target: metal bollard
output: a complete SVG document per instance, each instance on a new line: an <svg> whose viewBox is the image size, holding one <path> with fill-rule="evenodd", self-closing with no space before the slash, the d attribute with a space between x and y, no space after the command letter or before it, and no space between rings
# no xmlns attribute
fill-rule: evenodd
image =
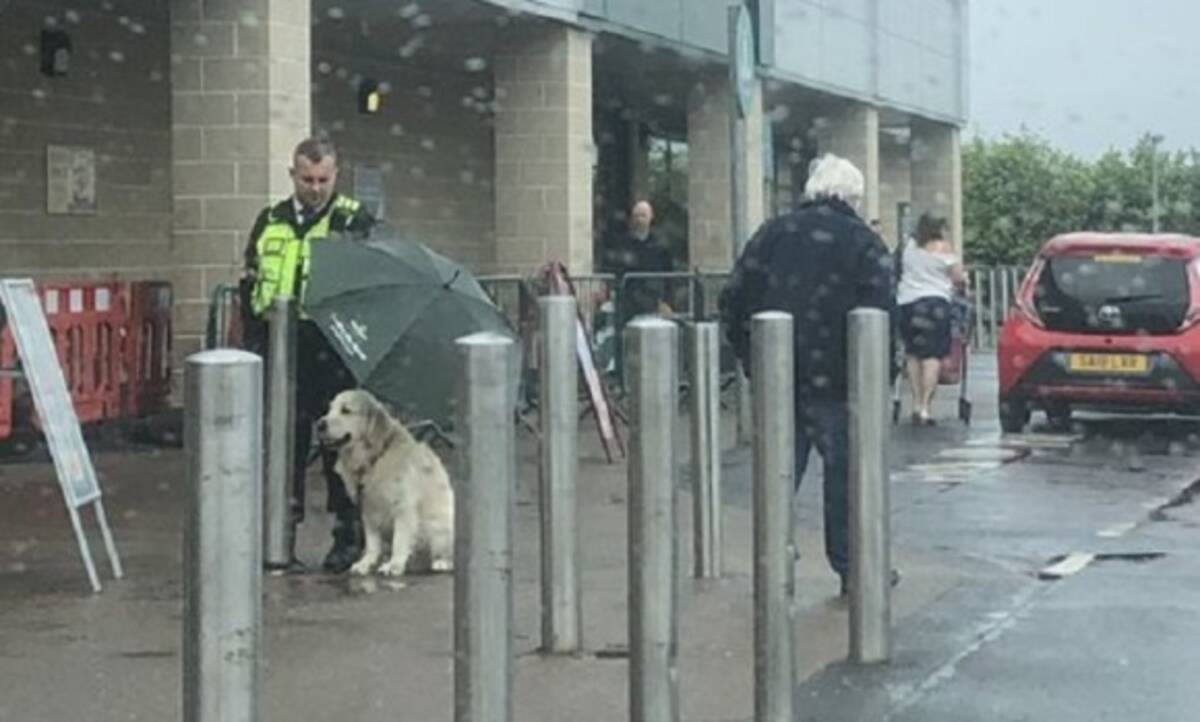
<svg viewBox="0 0 1200 722"><path fill-rule="evenodd" d="M630 682L630 720L634 722L676 722L679 718L678 679L678 569L674 435L678 402L677 328L674 323L658 318L644 318L631 322L626 329L626 366L629 371L631 407L631 438L628 471L628 538Z"/></svg>
<svg viewBox="0 0 1200 722"><path fill-rule="evenodd" d="M183 722L254 722L261 719L262 537L262 362L259 356L241 351L224 349L193 354L186 361L185 401L189 502L185 528L184 561L183 690Z"/></svg>
<svg viewBox="0 0 1200 722"><path fill-rule="evenodd" d="M691 464L693 487L693 575L698 578L719 578L722 573L723 539L721 504L721 465L719 350L719 325L715 322L697 322L689 326L688 342L691 394L690 398Z"/></svg>
<svg viewBox="0 0 1200 722"><path fill-rule="evenodd" d="M890 656L891 613L890 608L891 576L889 484L887 461L888 432L888 381L889 315L882 310L862 308L849 313L849 375L850 541L851 564L850 577L850 657L857 663L886 662Z"/></svg>
<svg viewBox="0 0 1200 722"><path fill-rule="evenodd" d="M737 408L736 442L740 447L751 443L753 434L753 390L751 384L740 364L736 370L735 384Z"/></svg>
<svg viewBox="0 0 1200 722"><path fill-rule="evenodd" d="M577 494L578 388L575 349L577 315L575 298L563 295L539 298L542 341L540 355L540 432L541 608L542 649L546 652L567 653L578 651L582 645L579 559L580 535L577 520Z"/></svg>
<svg viewBox="0 0 1200 722"><path fill-rule="evenodd" d="M512 537L516 467L514 418L516 399L515 379L516 347L510 338L486 331L457 339L461 362L457 420L463 437L455 502L456 507L454 644L455 648L455 722L512 722L512 705Z"/></svg>
<svg viewBox="0 0 1200 722"><path fill-rule="evenodd" d="M751 334L751 381L754 385L753 496L755 647L755 722L790 722L794 719L793 696L795 665L793 638L794 606L793 496L795 492L795 438L793 317L788 313L769 311L753 315Z"/></svg>
<svg viewBox="0 0 1200 722"><path fill-rule="evenodd" d="M991 344L991 348L996 348L998 344L998 311L997 307L998 301L997 296L998 292L997 285L997 273L995 267L988 269L989 299L989 339Z"/></svg>
<svg viewBox="0 0 1200 722"><path fill-rule="evenodd" d="M978 351L984 348L984 325L983 302L981 274L979 270L976 269L970 272L971 286L974 308L975 333L974 342L974 349Z"/></svg>
<svg viewBox="0 0 1200 722"><path fill-rule="evenodd" d="M1005 267L1000 269L1000 291L1001 305L999 318L1001 327L1007 321L1010 307L1010 288L1011 276L1009 268Z"/></svg>
<svg viewBox="0 0 1200 722"><path fill-rule="evenodd" d="M264 547L265 563L268 568L285 568L291 563L294 549L293 529L289 522L292 479L294 475L296 374L296 337L297 319L295 302L288 296L277 296L271 311L269 323L270 334L268 350L267 439L265 509L265 538Z"/></svg>

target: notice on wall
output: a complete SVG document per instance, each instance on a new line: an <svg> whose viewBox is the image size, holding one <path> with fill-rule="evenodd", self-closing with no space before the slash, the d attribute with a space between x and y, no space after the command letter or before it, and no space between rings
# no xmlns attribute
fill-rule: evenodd
<svg viewBox="0 0 1200 722"><path fill-rule="evenodd" d="M374 218L380 219L384 216L386 191L383 171L379 166L368 164L356 164L354 171L354 190L355 199L359 201Z"/></svg>
<svg viewBox="0 0 1200 722"><path fill-rule="evenodd" d="M89 148L70 146L47 145L47 211L51 214L93 214L97 212L96 191L96 169L95 152Z"/></svg>

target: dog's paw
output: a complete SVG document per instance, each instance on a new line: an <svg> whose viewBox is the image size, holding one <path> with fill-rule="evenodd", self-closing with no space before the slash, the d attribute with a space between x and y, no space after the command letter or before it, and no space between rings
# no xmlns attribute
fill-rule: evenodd
<svg viewBox="0 0 1200 722"><path fill-rule="evenodd" d="M405 565L390 561L379 567L379 573L384 576L391 577L399 577L404 575L405 571Z"/></svg>
<svg viewBox="0 0 1200 722"><path fill-rule="evenodd" d="M351 574L359 576L367 576L371 574L372 568L372 564L367 559L361 559L351 566L349 570Z"/></svg>
<svg viewBox="0 0 1200 722"><path fill-rule="evenodd" d="M431 563L431 571L438 573L449 572L453 570L453 561L449 559L434 559Z"/></svg>

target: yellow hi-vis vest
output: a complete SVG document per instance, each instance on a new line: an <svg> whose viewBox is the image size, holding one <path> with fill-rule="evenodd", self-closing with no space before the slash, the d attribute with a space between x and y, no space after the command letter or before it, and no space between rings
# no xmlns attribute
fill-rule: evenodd
<svg viewBox="0 0 1200 722"><path fill-rule="evenodd" d="M309 275L311 251L311 239L328 237L331 219L337 211L349 217L359 210L361 204L350 198L338 195L333 200L329 209L301 238L289 220L272 211L267 223L256 241L257 265L257 278L251 298L252 313L260 317L273 303L276 296L283 295L302 301L304 288Z"/></svg>

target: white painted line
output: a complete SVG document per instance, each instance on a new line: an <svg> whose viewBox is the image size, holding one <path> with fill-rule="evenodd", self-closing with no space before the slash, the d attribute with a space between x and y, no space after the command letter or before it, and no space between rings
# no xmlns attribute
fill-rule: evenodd
<svg viewBox="0 0 1200 722"><path fill-rule="evenodd" d="M1045 587L1028 586L1014 598L1014 604L1009 610L987 614L988 621L972 631L973 641L955 654L918 684L907 684L895 687L888 685L888 692L893 706L884 717L882 722L891 722L943 684L956 677L958 665L1004 635L1017 624L1034 602L1039 594L1044 592Z"/></svg>
<svg viewBox="0 0 1200 722"><path fill-rule="evenodd" d="M1083 435L1077 434L1064 435L1058 434L1029 433L1000 436L977 437L967 441L966 445L971 447L992 446L1000 448L1009 448L1024 449L1033 448L1064 449L1083 439Z"/></svg>
<svg viewBox="0 0 1200 722"><path fill-rule="evenodd" d="M1073 552L1060 561L1039 571L1038 575L1039 579L1051 580L1058 579L1075 574L1088 566L1095 559L1095 553Z"/></svg>
<svg viewBox="0 0 1200 722"><path fill-rule="evenodd" d="M938 453L938 457L942 458L965 461L988 462L1007 462L1021 456L1022 450L1009 448L979 447L975 448L955 448L943 449Z"/></svg>
<svg viewBox="0 0 1200 722"><path fill-rule="evenodd" d="M982 471L992 470L1000 467L1000 464L993 462L974 462L952 461L948 462L909 465L906 470L915 473L950 474L956 473L971 474Z"/></svg>
<svg viewBox="0 0 1200 722"><path fill-rule="evenodd" d="M905 474L900 475L893 475L893 482L908 483L935 484L960 484L969 480L969 475L931 475L923 474L919 475Z"/></svg>
<svg viewBox="0 0 1200 722"><path fill-rule="evenodd" d="M1111 525L1097 532L1097 537L1108 538L1115 538L1120 537L1133 530L1137 526L1137 522L1125 522Z"/></svg>
<svg viewBox="0 0 1200 722"><path fill-rule="evenodd" d="M969 437L964 443L965 446L973 447L980 446L1000 446L1004 438L998 434L988 434Z"/></svg>

